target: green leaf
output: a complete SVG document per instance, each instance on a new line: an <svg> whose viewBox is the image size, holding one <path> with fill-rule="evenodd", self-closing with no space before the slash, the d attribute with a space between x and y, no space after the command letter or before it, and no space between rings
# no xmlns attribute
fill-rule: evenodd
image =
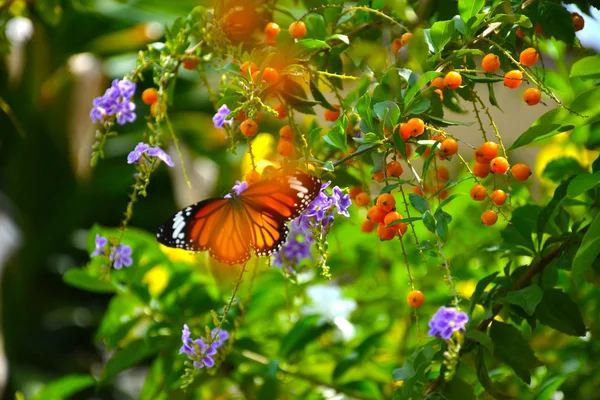
<svg viewBox="0 0 600 400"><path fill-rule="evenodd" d="M449 120L442 118L437 117L432 115L426 114L427 119L430 119L441 123L447 126L469 126L473 125L473 122L466 122Z"/></svg>
<svg viewBox="0 0 600 400"><path fill-rule="evenodd" d="M332 111L337 111L337 109L330 104L318 88L312 78L310 81L310 89L314 99L323 107Z"/></svg>
<svg viewBox="0 0 600 400"><path fill-rule="evenodd" d="M332 328L332 325L318 315L310 315L298 321L291 330L281 342L279 353L282 357L287 359L289 356L302 349L312 341L319 337L328 330Z"/></svg>
<svg viewBox="0 0 600 400"><path fill-rule="evenodd" d="M451 215L445 212L441 209L438 209L435 214L436 225L435 230L436 233L440 238L444 243L447 238L449 228L449 224L452 219Z"/></svg>
<svg viewBox="0 0 600 400"><path fill-rule="evenodd" d="M363 96L361 96L356 105L356 111L359 115L361 117L361 121L364 121L368 127L370 132L374 130L373 125L373 121L371 103L371 96L366 92Z"/></svg>
<svg viewBox="0 0 600 400"><path fill-rule="evenodd" d="M575 34L573 24L572 15L562 4L547 0L542 0L538 2L538 21L543 29L544 33L564 42L569 45L574 44Z"/></svg>
<svg viewBox="0 0 600 400"><path fill-rule="evenodd" d="M513 397L505 395L498 390L490 378L487 368L485 364L484 353L483 349L481 347L477 349L476 359L476 363L477 373L478 379L481 384L487 393L493 397L498 400L505 400L512 399Z"/></svg>
<svg viewBox="0 0 600 400"><path fill-rule="evenodd" d="M85 269L77 268L70 268L63 276L63 280L70 285L86 291L98 293L112 293L116 292L116 288L112 282L101 280L98 278L90 275Z"/></svg>
<svg viewBox="0 0 600 400"><path fill-rule="evenodd" d="M44 386L32 400L60 400L73 398L74 395L79 392L93 386L95 384L95 380L90 375L84 374L72 374L60 378Z"/></svg>
<svg viewBox="0 0 600 400"><path fill-rule="evenodd" d="M543 384L538 387L531 400L551 400L554 396L561 385L566 381L567 377L559 376L554 376L545 381Z"/></svg>
<svg viewBox="0 0 600 400"><path fill-rule="evenodd" d="M405 115L408 114L420 115L426 111L430 108L431 104L430 100L425 98L421 96L420 96L415 99L415 101L411 102L410 106L405 109Z"/></svg>
<svg viewBox="0 0 600 400"><path fill-rule="evenodd" d="M338 40L346 44L347 45L351 44L350 43L348 36L340 34L335 34L330 36L325 40Z"/></svg>
<svg viewBox="0 0 600 400"><path fill-rule="evenodd" d="M562 201L566 196L567 192L567 187L571 179L569 179L557 187L555 191L554 195L552 199L542 210L539 215L537 223L538 245L540 247L543 239L543 234L546 230L547 225L551 222L551 218L555 211L560 205Z"/></svg>
<svg viewBox="0 0 600 400"><path fill-rule="evenodd" d="M494 344L494 357L498 360L510 366L515 372L525 383L530 384L531 379L530 370L543 364L538 360L519 330L512 325L493 320L490 330L490 336Z"/></svg>
<svg viewBox="0 0 600 400"><path fill-rule="evenodd" d="M486 288L490 283L494 281L495 278L498 274L498 272L495 272L481 279L477 284L475 290L471 296L471 301L469 311L469 315L472 315L474 309L476 305L479 301Z"/></svg>
<svg viewBox="0 0 600 400"><path fill-rule="evenodd" d="M488 350L490 354L494 354L494 348L493 343L490 337L486 334L476 329L469 329L465 334L466 337L471 339L477 342L482 346Z"/></svg>
<svg viewBox="0 0 600 400"><path fill-rule="evenodd" d="M439 21L434 23L430 29L426 29L425 32L426 39L428 43L430 51L435 54L441 52L447 43L450 41L455 30L454 22L450 20L451 21Z"/></svg>
<svg viewBox="0 0 600 400"><path fill-rule="evenodd" d="M565 107L556 108L547 112L539 118L523 133L517 139L513 144L509 150L513 150L520 147L551 137L557 134L571 130L578 127L588 125L600 120L600 102L596 99L600 98L600 87L595 87L585 91L577 96L570 104Z"/></svg>
<svg viewBox="0 0 600 400"><path fill-rule="evenodd" d="M436 222L431 212L432 211L426 210L423 214L422 219L425 226L430 232L435 233L436 231Z"/></svg>
<svg viewBox="0 0 600 400"><path fill-rule="evenodd" d="M544 178L550 179L557 183L559 183L570 176L587 172L579 163L575 158L569 157L562 157L557 159L550 161L546 166L542 174Z"/></svg>
<svg viewBox="0 0 600 400"><path fill-rule="evenodd" d="M490 83L488 83L488 87L489 97L488 97L490 104L496 107L502 111L503 111L498 102L495 95L494 85Z"/></svg>
<svg viewBox="0 0 600 400"><path fill-rule="evenodd" d="M427 210L427 203L425 199L419 195L414 193L410 193L409 196L409 200L411 204L415 209L421 213L425 213Z"/></svg>
<svg viewBox="0 0 600 400"><path fill-rule="evenodd" d="M507 298L508 303L520 306L528 315L533 315L537 306L542 301L543 292L541 288L535 284L531 285L517 291L512 291L508 293Z"/></svg>
<svg viewBox="0 0 600 400"><path fill-rule="evenodd" d="M504 79L503 77L499 77L488 75L475 75L463 73L461 73L462 76L466 78L470 81L477 83L493 83L503 81Z"/></svg>
<svg viewBox="0 0 600 400"><path fill-rule="evenodd" d="M405 159L407 158L406 149L406 143L402 138L400 134L399 129L394 129L392 136L392 140L397 150L403 157Z"/></svg>
<svg viewBox="0 0 600 400"><path fill-rule="evenodd" d="M340 126L336 124L324 137L324 140L329 144L343 151L343 152L347 152L347 137L344 129Z"/></svg>
<svg viewBox="0 0 600 400"><path fill-rule="evenodd" d="M405 362L401 368L398 368L393 371L393 377L395 381L403 381L407 380L411 378L415 375L415 370L413 366L411 361L407 360Z"/></svg>
<svg viewBox="0 0 600 400"><path fill-rule="evenodd" d="M597 214L584 236L581 244L573 260L572 267L572 277L578 287L584 282L585 274L590 268L595 259L597 258L600 253L600 214Z"/></svg>
<svg viewBox="0 0 600 400"><path fill-rule="evenodd" d="M314 39L302 39L297 41L294 47L294 51L292 52L291 57L298 58L304 58L318 51L331 48L325 41Z"/></svg>
<svg viewBox="0 0 600 400"><path fill-rule="evenodd" d="M458 8L459 14L463 21L466 23L482 9L485 3L485 0L462 0L458 2Z"/></svg>
<svg viewBox="0 0 600 400"><path fill-rule="evenodd" d="M579 60L573 64L570 75L572 78L577 77L585 79L593 79L600 78L600 53L595 55L586 57Z"/></svg>
<svg viewBox="0 0 600 400"><path fill-rule="evenodd" d="M442 390L442 394L446 400L476 400L472 385L466 382L457 376L456 376L449 382L445 382Z"/></svg>
<svg viewBox="0 0 600 400"><path fill-rule="evenodd" d="M488 23L496 22L500 22L504 24L518 25L526 28L530 28L533 26L530 19L526 15L520 14L496 14Z"/></svg>
<svg viewBox="0 0 600 400"><path fill-rule="evenodd" d="M314 13L310 13L303 18L303 22L305 23L307 30L305 37L307 39L317 39L322 40L326 38L327 36L326 24L322 15Z"/></svg>
<svg viewBox="0 0 600 400"><path fill-rule="evenodd" d="M561 332L574 336L585 336L587 330L578 307L576 303L565 293L558 289L548 289L543 292L543 298L535 313L537 319L543 324L551 327Z"/></svg>
<svg viewBox="0 0 600 400"><path fill-rule="evenodd" d="M373 106L373 110L377 116L388 130L392 131L393 126L397 124L400 117L400 110L398 106L395 102L389 101L385 101L377 103Z"/></svg>
<svg viewBox="0 0 600 400"><path fill-rule="evenodd" d="M404 96L404 103L406 104L406 108L409 108L411 102L415 96L420 90L424 86L428 84L432 80L436 77L442 75L441 73L434 71L429 71L421 75L414 85L410 86L406 92Z"/></svg>
<svg viewBox="0 0 600 400"><path fill-rule="evenodd" d="M567 190L567 194L569 198L574 198L595 187L600 185L600 171L592 174L582 174L575 177L569 184Z"/></svg>

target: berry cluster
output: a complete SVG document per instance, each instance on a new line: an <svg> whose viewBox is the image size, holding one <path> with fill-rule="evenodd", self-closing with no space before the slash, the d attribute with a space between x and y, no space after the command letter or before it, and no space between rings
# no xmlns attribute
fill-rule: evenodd
<svg viewBox="0 0 600 400"><path fill-rule="evenodd" d="M400 213L396 211L396 201L392 194L385 193L380 195L376 198L375 205L369 208L367 214L367 219L361 224L361 230L366 233L372 232L377 225L377 234L381 241L386 241L391 240L397 236L403 236L407 230L407 223L398 221L402 221L403 217ZM366 192L359 192L353 200L357 206L367 206L370 201L369 196ZM355 192L351 191L350 195L351 199Z"/></svg>

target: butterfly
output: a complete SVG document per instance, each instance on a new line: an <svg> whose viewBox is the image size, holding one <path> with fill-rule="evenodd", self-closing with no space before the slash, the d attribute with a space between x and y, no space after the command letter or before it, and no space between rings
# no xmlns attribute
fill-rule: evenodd
<svg viewBox="0 0 600 400"><path fill-rule="evenodd" d="M223 198L211 198L191 205L179 211L160 227L157 233L157 241L169 247L178 248L194 251L209 251L210 256L221 262L231 265L245 263L251 256L251 249L259 256L267 256L280 249L288 234L287 222L299 216L317 196L321 189L321 181L317 178L299 171L288 173L280 171L272 177L257 182L240 192L233 190Z"/></svg>

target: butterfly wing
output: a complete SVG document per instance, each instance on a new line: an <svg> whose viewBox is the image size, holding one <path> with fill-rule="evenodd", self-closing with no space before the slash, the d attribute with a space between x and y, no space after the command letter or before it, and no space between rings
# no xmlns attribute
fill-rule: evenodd
<svg viewBox="0 0 600 400"><path fill-rule="evenodd" d="M258 256L269 255L278 250L285 241L288 231L286 223L300 215L317 196L321 188L321 182L318 178L299 172L287 175L281 175L274 178L256 183L240 194L240 198L244 213L247 217L249 224L249 233L251 244Z"/></svg>
<svg viewBox="0 0 600 400"><path fill-rule="evenodd" d="M241 208L236 205L232 199L226 198L218 198L205 200L187 207L177 213L158 229L157 240L166 246L194 251L201 251L208 250L211 256L221 262L232 265L246 262L250 257L250 245L251 241L250 234L247 228L247 219Z"/></svg>

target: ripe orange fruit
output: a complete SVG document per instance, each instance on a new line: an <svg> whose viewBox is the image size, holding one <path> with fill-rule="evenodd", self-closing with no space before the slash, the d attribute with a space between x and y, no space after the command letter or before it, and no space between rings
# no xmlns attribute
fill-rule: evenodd
<svg viewBox="0 0 600 400"><path fill-rule="evenodd" d="M475 176L480 178L484 178L488 176L490 172L490 168L489 163L484 164L480 163L475 163L472 169Z"/></svg>
<svg viewBox="0 0 600 400"><path fill-rule="evenodd" d="M337 120L341 114L339 110L340 109L340 105L334 105L332 106L338 110L339 111L334 111L327 109L325 109L324 114L325 119L328 121L333 122Z"/></svg>
<svg viewBox="0 0 600 400"><path fill-rule="evenodd" d="M391 46L393 51L396 52L397 52L402 48L403 44L401 39L399 38L397 38L393 40Z"/></svg>
<svg viewBox="0 0 600 400"><path fill-rule="evenodd" d="M246 176L246 181L250 187L252 185L255 183L259 182L261 178L260 174L255 170L251 170Z"/></svg>
<svg viewBox="0 0 600 400"><path fill-rule="evenodd" d="M381 241L387 241L391 240L395 237L397 233L397 229L387 228L384 224L380 224L377 230L377 234Z"/></svg>
<svg viewBox="0 0 600 400"><path fill-rule="evenodd" d="M524 50L520 53L519 59L521 63L522 64L529 67L534 66L537 62L539 58L539 54L535 48L531 47Z"/></svg>
<svg viewBox="0 0 600 400"><path fill-rule="evenodd" d="M154 88L148 88L143 91L141 96L142 100L145 104L150 104L148 105L155 103L158 99L158 91Z"/></svg>
<svg viewBox="0 0 600 400"><path fill-rule="evenodd" d="M392 161L387 164L386 169L386 173L388 177L399 177L403 172L403 168L401 164L397 161Z"/></svg>
<svg viewBox="0 0 600 400"><path fill-rule="evenodd" d="M240 126L240 130L241 132L244 136L251 137L255 136L258 131L258 125L255 121L251 119L246 119Z"/></svg>
<svg viewBox="0 0 600 400"><path fill-rule="evenodd" d="M401 40L403 45L407 44L412 38L413 36L413 34L409 32L406 32L401 36Z"/></svg>
<svg viewBox="0 0 600 400"><path fill-rule="evenodd" d="M499 68L500 68L501 63L500 62L500 58L496 55L492 53L489 53L483 58L482 63L482 67L486 72L490 73L495 71Z"/></svg>
<svg viewBox="0 0 600 400"><path fill-rule="evenodd" d="M506 158L502 157L495 157L490 163L490 169L492 173L504 174L508 170L510 165L509 164Z"/></svg>
<svg viewBox="0 0 600 400"><path fill-rule="evenodd" d="M408 127L407 128L412 136L415 137L420 136L424 131L425 127L424 122L422 119L418 118L411 118L407 123Z"/></svg>
<svg viewBox="0 0 600 400"><path fill-rule="evenodd" d="M443 98L443 93L441 89L435 89L434 92L435 93L439 95L440 101L443 101L444 97Z"/></svg>
<svg viewBox="0 0 600 400"><path fill-rule="evenodd" d="M269 84L275 82L279 80L279 73L275 69L268 67L264 70L262 77L262 80Z"/></svg>
<svg viewBox="0 0 600 400"><path fill-rule="evenodd" d="M408 141L411 136L411 132L410 127L408 124L409 123L401 123L400 126L400 135L401 137L405 142Z"/></svg>
<svg viewBox="0 0 600 400"><path fill-rule="evenodd" d="M397 230L399 229L399 225L397 224L392 226L388 226L394 221L399 220L403 218L401 214L396 211L392 211L392 212L387 213L384 219L384 225L393 229Z"/></svg>
<svg viewBox="0 0 600 400"><path fill-rule="evenodd" d="M279 134L281 139L283 140L292 141L293 139L293 131L292 131L290 126L288 125L286 125L281 128L280 127Z"/></svg>
<svg viewBox="0 0 600 400"><path fill-rule="evenodd" d="M436 170L438 179L447 180L449 179L449 170L444 166L438 166Z"/></svg>
<svg viewBox="0 0 600 400"><path fill-rule="evenodd" d="M441 152L446 156L451 156L457 153L458 151L458 144L456 140L452 138L446 138L441 142L440 147Z"/></svg>
<svg viewBox="0 0 600 400"><path fill-rule="evenodd" d="M517 37L521 39L525 38L526 35L525 34L521 29L522 28L518 28L515 33Z"/></svg>
<svg viewBox="0 0 600 400"><path fill-rule="evenodd" d="M514 178L519 181L523 181L527 180L532 173L530 167L523 163L518 163L514 165L513 165L511 169L511 173Z"/></svg>
<svg viewBox="0 0 600 400"><path fill-rule="evenodd" d="M413 186L413 188L411 189L413 193L414 193L420 196L423 196L423 193L420 187L418 186Z"/></svg>
<svg viewBox="0 0 600 400"><path fill-rule="evenodd" d="M279 25L273 22L270 22L266 25L265 30L265 39L266 43L270 45L274 45L275 43L275 38L278 33L279 33L280 29Z"/></svg>
<svg viewBox="0 0 600 400"><path fill-rule="evenodd" d="M429 86L432 87L436 87L439 89L443 90L445 87L444 82L444 78L440 76L438 76L432 80Z"/></svg>
<svg viewBox="0 0 600 400"><path fill-rule="evenodd" d="M542 26L538 23L540 22L536 22L536 24L534 28L534 34L539 36L544 34L544 32Z"/></svg>
<svg viewBox="0 0 600 400"><path fill-rule="evenodd" d="M522 80L523 76L520 70L511 70L505 74L504 81L504 86L514 89L518 87L522 84Z"/></svg>
<svg viewBox="0 0 600 400"><path fill-rule="evenodd" d="M419 307L423 304L424 300L424 295L421 291L417 290L414 290L409 293L407 297L407 301L408 305L414 308L418 308Z"/></svg>
<svg viewBox="0 0 600 400"><path fill-rule="evenodd" d="M396 204L395 198L392 195L388 193L383 193L385 194L382 194L377 198L376 205L386 213L388 213L394 209Z"/></svg>
<svg viewBox="0 0 600 400"><path fill-rule="evenodd" d="M462 78L460 74L458 72L454 71L449 71L444 78L444 86L450 89L455 89L459 87L462 83Z"/></svg>
<svg viewBox="0 0 600 400"><path fill-rule="evenodd" d="M185 69L190 70L194 70L197 66L199 64L199 60L194 58L187 58L183 60L182 64Z"/></svg>
<svg viewBox="0 0 600 400"><path fill-rule="evenodd" d="M151 106L150 109L151 115L156 116L158 115L166 112L166 104L162 104L158 102L154 102Z"/></svg>
<svg viewBox="0 0 600 400"><path fill-rule="evenodd" d="M234 120L240 122L240 121L244 121L246 118L246 114L244 110L240 110L234 118Z"/></svg>
<svg viewBox="0 0 600 400"><path fill-rule="evenodd" d="M486 198L487 194L487 190L484 186L480 184L475 184L470 191L470 195L473 200L478 201L482 201Z"/></svg>
<svg viewBox="0 0 600 400"><path fill-rule="evenodd" d="M490 195L490 197L495 204L499 206L504 204L507 198L507 194L502 190L498 189L499 190L494 190Z"/></svg>
<svg viewBox="0 0 600 400"><path fill-rule="evenodd" d="M405 222L397 224L398 228L397 231L399 232L400 236L403 236L406 232L408 228L408 227L407 223L403 223Z"/></svg>
<svg viewBox="0 0 600 400"><path fill-rule="evenodd" d="M363 191L362 187L358 186L356 187L352 187L354 188L350 189L349 194L351 200L355 200L357 195L360 193L364 192Z"/></svg>
<svg viewBox="0 0 600 400"><path fill-rule="evenodd" d="M277 118L282 119L283 119L287 117L287 112L286 107L282 104L280 104L273 107L273 109L278 112Z"/></svg>
<svg viewBox="0 0 600 400"><path fill-rule="evenodd" d="M361 224L361 231L365 233L369 233L373 231L375 227L375 224L371 221L367 219Z"/></svg>
<svg viewBox="0 0 600 400"><path fill-rule="evenodd" d="M307 29L305 23L301 21L297 21L292 23L289 27L288 31L291 36L296 39L300 39L304 37L306 35Z"/></svg>
<svg viewBox="0 0 600 400"><path fill-rule="evenodd" d="M496 157L497 157L498 151L498 144L494 142L489 141L485 143L478 149L478 150L488 162L489 162Z"/></svg>
<svg viewBox="0 0 600 400"><path fill-rule="evenodd" d="M387 212L376 206L372 206L368 211L367 214L367 218L374 223L383 223L384 219L387 214Z"/></svg>
<svg viewBox="0 0 600 400"><path fill-rule="evenodd" d="M523 100L530 106L531 106L538 104L541 100L541 91L536 88L528 88L523 94Z"/></svg>
<svg viewBox="0 0 600 400"><path fill-rule="evenodd" d="M370 197L368 193L364 192L362 192L357 195L355 200L355 204L360 207L364 207L368 205L370 201Z"/></svg>
<svg viewBox="0 0 600 400"><path fill-rule="evenodd" d="M246 61L240 66L240 70L241 74L245 76L249 76L248 72L250 69L250 75L251 75L258 71L258 67L254 62L250 63Z"/></svg>
<svg viewBox="0 0 600 400"><path fill-rule="evenodd" d="M485 157L484 153L479 149L476 149L474 152L474 157L476 161L476 163L485 164L489 164L489 163L491 160Z"/></svg>
<svg viewBox="0 0 600 400"><path fill-rule="evenodd" d="M384 179L384 175L383 171L378 171L372 175L372 179L378 182L380 182Z"/></svg>
<svg viewBox="0 0 600 400"><path fill-rule="evenodd" d="M284 157L290 157L293 155L294 151L294 146L291 141L285 140L280 140L278 143L277 149L280 155Z"/></svg>
<svg viewBox="0 0 600 400"><path fill-rule="evenodd" d="M483 223L488 226L492 226L493 225L497 222L498 218L498 216L496 212L492 210L487 210L482 214L481 219L482 223Z"/></svg>
<svg viewBox="0 0 600 400"><path fill-rule="evenodd" d="M574 12L573 14L572 12L572 17L575 30L575 32L579 31L583 29L585 24L583 17L579 14Z"/></svg>

